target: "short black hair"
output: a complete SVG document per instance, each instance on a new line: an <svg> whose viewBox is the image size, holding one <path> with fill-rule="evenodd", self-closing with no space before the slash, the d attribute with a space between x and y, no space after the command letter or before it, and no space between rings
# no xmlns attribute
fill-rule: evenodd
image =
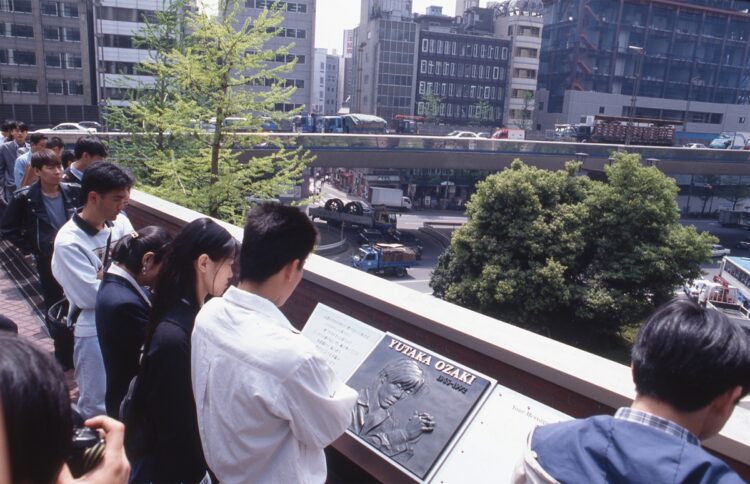
<svg viewBox="0 0 750 484"><path fill-rule="evenodd" d="M133 273L138 274L142 269L142 260L144 255L149 252L154 252L154 263L160 263L168 252L172 237L166 229L158 226L148 226L136 232L133 232L120 239L115 245L112 252L112 261L122 265Z"/></svg>
<svg viewBox="0 0 750 484"><path fill-rule="evenodd" d="M29 129L27 124L23 122L18 122L15 128L21 132L28 132Z"/></svg>
<svg viewBox="0 0 750 484"><path fill-rule="evenodd" d="M32 154L30 163L33 169L41 169L45 166L52 166L61 165L61 160L59 156L53 151L45 148L37 152Z"/></svg>
<svg viewBox="0 0 750 484"><path fill-rule="evenodd" d="M45 134L41 133L31 133L29 136L29 142L31 145L35 145L41 142L42 141L47 140L47 136Z"/></svg>
<svg viewBox="0 0 750 484"><path fill-rule="evenodd" d="M84 153L88 153L92 157L98 155L105 159L108 155L108 151L106 146L97 136L81 136L76 142L74 149L76 159L80 159Z"/></svg>
<svg viewBox="0 0 750 484"><path fill-rule="evenodd" d="M61 155L61 160L64 168L67 168L72 162L76 160L75 154L73 151L69 150L65 150ZM49 142L48 145L49 147Z"/></svg>
<svg viewBox="0 0 750 484"><path fill-rule="evenodd" d="M85 170L81 184L81 195L84 206L87 202L89 193L94 192L103 195L117 190L128 189L132 187L134 180L131 174L127 170L109 162L98 161L93 163Z"/></svg>
<svg viewBox="0 0 750 484"><path fill-rule="evenodd" d="M56 148L64 148L64 143L60 137L58 137L54 136L54 137L49 138L46 147L51 149ZM34 133L33 135L32 133L31 138L33 140Z"/></svg>
<svg viewBox="0 0 750 484"><path fill-rule="evenodd" d="M72 421L69 395L62 370L54 359L23 338L5 333L0 333L0 395L10 457L11 482L49 483L54 482L71 450L72 430Z"/></svg>
<svg viewBox="0 0 750 484"><path fill-rule="evenodd" d="M297 208L285 206L275 203L264 203L252 209L248 215L243 238L240 257L240 280L261 283L280 271L289 262L298 259L303 262L313 250L317 239L317 230L308 217Z"/></svg>
<svg viewBox="0 0 750 484"><path fill-rule="evenodd" d="M0 127L0 131L7 132L17 128L17 124L15 121L9 120L5 120Z"/></svg>
<svg viewBox="0 0 750 484"><path fill-rule="evenodd" d="M705 407L721 394L739 385L746 396L750 390L750 337L740 326L715 309L703 307L691 300L675 299L657 309L647 320L638 333L632 352L633 375L637 394L649 396L666 403L683 412L693 412Z"/></svg>

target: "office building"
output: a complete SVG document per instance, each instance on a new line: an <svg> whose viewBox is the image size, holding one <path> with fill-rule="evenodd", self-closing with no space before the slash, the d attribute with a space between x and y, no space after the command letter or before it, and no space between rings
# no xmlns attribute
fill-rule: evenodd
<svg viewBox="0 0 750 484"><path fill-rule="evenodd" d="M416 59L417 25L412 19L411 8L412 0L362 0L360 23L355 32L354 53L353 97L351 111L377 115L388 120L399 114L411 115L413 111L414 99L413 95L417 64Z"/></svg>
<svg viewBox="0 0 750 484"><path fill-rule="evenodd" d="M479 0L456 0L456 6L455 15L458 17L463 17L465 12L470 9L475 7L479 7Z"/></svg>
<svg viewBox="0 0 750 484"><path fill-rule="evenodd" d="M314 68L311 87L312 94L309 111L315 113L326 115L336 115L340 106L339 95L340 58L336 53L330 54L324 49L315 49L314 64Z"/></svg>
<svg viewBox="0 0 750 484"><path fill-rule="evenodd" d="M439 10L428 9L428 14L416 17L419 28L417 87L415 113L419 115L438 118L440 122L457 125L475 124L496 127L503 125L505 107L506 87L510 42L493 36L493 9L474 7L466 12L463 22L459 24L454 17L443 16ZM435 106L435 98L439 98L439 105ZM435 108L439 112L429 112Z"/></svg>
<svg viewBox="0 0 750 484"><path fill-rule="evenodd" d="M353 93L354 73L354 65L353 61L355 34L355 29L344 30L342 70L340 74L340 106L348 109L351 103Z"/></svg>
<svg viewBox="0 0 750 484"><path fill-rule="evenodd" d="M275 110L285 112L301 107L307 109L311 102L313 94L312 86L313 80L315 51L314 47L316 8L316 0L291 0L279 2L285 9L284 20L280 27L280 32L275 38L266 43L265 48L274 49L294 43L294 46L287 57L280 56L274 60L279 63L287 62L294 57L297 61L292 71L282 75L286 80L287 86L295 86L296 90L288 102L275 105ZM255 17L264 9L274 4L273 0L245 0L243 10L238 17L238 23L242 24L246 19Z"/></svg>
<svg viewBox="0 0 750 484"><path fill-rule="evenodd" d="M0 119L16 119L27 122L34 128L52 125L67 121L98 120L97 98L91 37L92 19L90 4L84 0L51 1L47 0L0 0Z"/></svg>
<svg viewBox="0 0 750 484"><path fill-rule="evenodd" d="M544 26L539 80L538 121L545 130L557 123L576 123L585 115L629 116L631 102L636 101L635 116L670 120L686 123L677 129L679 141L708 139L720 131L749 131L748 108L750 101L750 16L747 2L734 0L691 0L679 2L664 0L544 0Z"/></svg>
<svg viewBox="0 0 750 484"><path fill-rule="evenodd" d="M503 2L498 2L492 5L494 12L494 30L496 37L510 40L510 60L508 70L508 80L504 119L506 127L535 130L534 116L536 104L536 95L543 27L543 5L541 0L510 0Z"/></svg>

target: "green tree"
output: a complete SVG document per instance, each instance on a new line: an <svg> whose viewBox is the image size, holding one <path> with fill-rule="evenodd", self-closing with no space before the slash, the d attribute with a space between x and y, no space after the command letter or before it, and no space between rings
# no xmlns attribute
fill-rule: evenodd
<svg viewBox="0 0 750 484"><path fill-rule="evenodd" d="M677 186L654 167L642 167L638 156L618 153L612 166L605 168L609 180L607 184L577 175L581 163L568 163L565 170L549 171L528 166L517 160L509 168L478 183L477 190L467 205L468 222L454 233L450 246L440 258L430 282L436 296L494 317L571 342L593 344L617 334L624 325L637 322L655 306L669 299L677 286L700 275L699 263L708 260L714 237L680 225L676 202Z"/></svg>
<svg viewBox="0 0 750 484"><path fill-rule="evenodd" d="M742 176L729 177L729 183L721 185L719 193L722 198L728 201L732 204L732 210L736 210L738 203L750 197L750 186Z"/></svg>
<svg viewBox="0 0 750 484"><path fill-rule="evenodd" d="M141 150L142 170L147 173L147 190L165 198L215 217L237 222L245 216L247 195L269 199L287 191L298 182L310 157L308 153L278 145L272 155L240 161L240 154L247 149L269 141L259 133L264 120L291 114L275 112L275 104L287 103L295 88L287 85L282 75L292 70L293 63L271 64L277 57L286 57L293 45L272 49L265 48L266 43L277 34L284 17L283 5L279 2L264 10L255 18L240 22L238 16L242 8L239 0L219 0L217 16L204 11L173 10L169 19L159 17L151 32L147 28L143 35L155 46L156 53L143 67L154 75L156 89L140 90L131 103L115 115L129 123L134 139L149 138ZM208 130L201 129L210 121Z"/></svg>
<svg viewBox="0 0 750 484"><path fill-rule="evenodd" d="M533 91L528 91L524 93L523 100L523 104L521 110L520 109L521 118L516 118L514 122L517 128L525 130L531 129L533 121L533 108L535 100Z"/></svg>

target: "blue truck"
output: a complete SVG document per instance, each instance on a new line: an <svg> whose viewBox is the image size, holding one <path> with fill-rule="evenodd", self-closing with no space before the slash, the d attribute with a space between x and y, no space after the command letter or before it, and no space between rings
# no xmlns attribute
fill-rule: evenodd
<svg viewBox="0 0 750 484"><path fill-rule="evenodd" d="M416 252L412 249L399 244L392 244L378 243L373 245L368 245L360 247L355 255L352 256L352 266L358 269L369 273L386 274L393 274L399 277L406 276L407 269L416 265Z"/></svg>

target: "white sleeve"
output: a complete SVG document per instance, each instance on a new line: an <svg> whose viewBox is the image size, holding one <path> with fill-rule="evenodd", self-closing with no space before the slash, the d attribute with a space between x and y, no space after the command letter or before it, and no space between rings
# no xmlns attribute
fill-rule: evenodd
<svg viewBox="0 0 750 484"><path fill-rule="evenodd" d="M327 446L343 434L350 422L352 411L358 396L357 392L339 380L325 361L318 354L311 354L302 363L282 384L281 410L290 423L291 430L297 439L308 446L321 449Z"/></svg>
<svg viewBox="0 0 750 484"><path fill-rule="evenodd" d="M97 277L98 266L92 265L92 260L87 256L85 248L75 244L60 244L55 246L51 263L51 267L53 275L63 289L66 297L72 304L81 309L94 309L96 301L96 297L99 287L100 281Z"/></svg>

